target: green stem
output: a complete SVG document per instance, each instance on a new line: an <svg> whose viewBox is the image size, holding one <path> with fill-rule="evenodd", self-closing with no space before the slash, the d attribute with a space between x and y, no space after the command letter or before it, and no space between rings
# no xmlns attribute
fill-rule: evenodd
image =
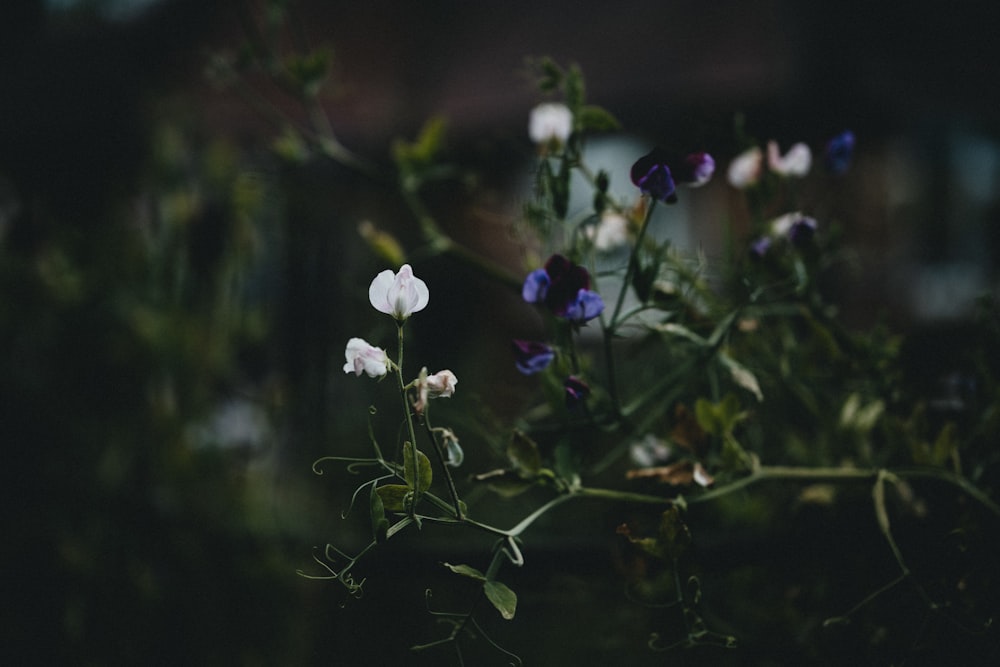
<svg viewBox="0 0 1000 667"><path fill-rule="evenodd" d="M425 427L433 443L437 459L445 478L456 518L461 522L464 518L464 514L461 508L460 500L454 480L446 460L442 445L437 436L437 433L430 423L429 416L429 407L425 406L424 419Z"/></svg>
<svg viewBox="0 0 1000 667"><path fill-rule="evenodd" d="M630 255L626 270L615 304L612 315L607 324L602 320L604 351L607 374L607 380L609 392L616 414L622 415L620 397L618 390L613 349L613 341L620 323L618 319L633 275L638 265L638 255L656 204L656 199L651 199Z"/></svg>
<svg viewBox="0 0 1000 667"><path fill-rule="evenodd" d="M634 245L630 254L629 261L626 271L616 302L611 319L608 325L608 330L613 334L617 329L619 323L618 319L632 276L636 270L638 265L638 256L656 204L656 199L651 199Z"/></svg>
<svg viewBox="0 0 1000 667"><path fill-rule="evenodd" d="M414 461L414 475L419 476L418 469L418 448L411 410L408 402L405 382L403 376L403 354L404 348L403 321L397 321L398 341L398 350L396 366L396 373L399 391L402 403L402 408L406 423L408 436L412 446ZM411 518L415 518L415 509L420 499L421 493L419 479L414 479L412 489L412 502L409 508L409 514Z"/></svg>

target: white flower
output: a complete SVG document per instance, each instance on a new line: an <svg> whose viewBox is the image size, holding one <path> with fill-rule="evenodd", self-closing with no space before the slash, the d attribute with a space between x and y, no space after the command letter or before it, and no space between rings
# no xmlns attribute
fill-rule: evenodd
<svg viewBox="0 0 1000 667"><path fill-rule="evenodd" d="M784 156L780 155L778 144L774 141L769 141L767 148L768 165L771 171L783 176L800 177L806 176L811 168L812 158L811 151L807 145L801 142L793 145Z"/></svg>
<svg viewBox="0 0 1000 667"><path fill-rule="evenodd" d="M627 243L628 239L628 223L626 218L618 213L608 210L603 213L598 224L586 228L586 235L591 240L598 251L605 252L612 250Z"/></svg>
<svg viewBox="0 0 1000 667"><path fill-rule="evenodd" d="M655 465L661 465L667 461L670 457L672 452L670 447L663 441L652 434L647 434L643 440L635 442L630 446L630 455L633 462L642 467L651 467Z"/></svg>
<svg viewBox="0 0 1000 667"><path fill-rule="evenodd" d="M426 384L428 391L428 398L450 397L454 394L457 383L457 379L453 372L449 370L444 370L426 377Z"/></svg>
<svg viewBox="0 0 1000 667"><path fill-rule="evenodd" d="M566 141L572 133L573 125L572 113L568 107L560 103L543 103L531 110L529 121L529 135L532 141L538 144L547 144L554 140L562 143Z"/></svg>
<svg viewBox="0 0 1000 667"><path fill-rule="evenodd" d="M729 183L737 189L744 189L756 183L761 176L763 153L759 147L753 147L736 156L729 165L727 176Z"/></svg>
<svg viewBox="0 0 1000 667"><path fill-rule="evenodd" d="M425 308L429 299L428 289L424 281L415 277L409 264L404 264L396 275L390 270L386 270L378 274L372 282L369 289L369 297L371 305L378 311L391 315L399 321L405 320L410 315Z"/></svg>
<svg viewBox="0 0 1000 667"><path fill-rule="evenodd" d="M347 344L345 352L346 362L344 366L345 373L354 372L358 377L364 372L370 377L381 377L386 375L390 362L384 350L371 345L361 338L351 338Z"/></svg>
<svg viewBox="0 0 1000 667"><path fill-rule="evenodd" d="M412 383L416 393L416 397L413 403L416 414L423 414L429 399L444 397L450 397L454 394L457 383L457 378L449 369L428 376L426 367L421 370L417 379Z"/></svg>
<svg viewBox="0 0 1000 667"><path fill-rule="evenodd" d="M787 235L792 226L795 222L803 217L801 213L796 211L784 214L772 220L769 224L772 235L779 237Z"/></svg>

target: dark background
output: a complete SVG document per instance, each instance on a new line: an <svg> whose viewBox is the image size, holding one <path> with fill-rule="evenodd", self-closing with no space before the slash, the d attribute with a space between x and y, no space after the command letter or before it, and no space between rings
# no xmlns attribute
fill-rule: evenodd
<svg viewBox="0 0 1000 667"><path fill-rule="evenodd" d="M204 71L213 54L238 49L247 24L261 18L263 3L163 0L138 8L98 0L78 3L5 2L0 14L0 422L5 494L3 653L24 664L382 664L408 645L436 636L421 591L439 576L437 561L474 562L477 544L426 554L411 536L366 563L367 597L346 604L338 587L295 577L295 568L310 570L313 544L358 542L362 527L339 522L351 480L309 472L314 458L363 444L364 406L383 392L340 372L343 342L352 335L384 335L365 304L363 287L381 266L354 231L360 220L372 219L413 241L407 211L379 184L326 160L284 165L266 150L276 132L236 94L210 86ZM589 100L610 109L641 141L704 145L724 164L737 151L732 120L740 112L755 137L814 145L847 127L859 136L857 167L842 184L840 220L861 267L842 287L846 318L860 325L882 320L919 334L932 358L946 360L977 292L995 287L1000 166L1000 108L994 39L1000 15L997 3L775 2L291 2L294 23L309 42L334 49L333 84L324 104L342 143L384 165L394 137L412 137L434 113L448 117L454 157L482 173L485 194L442 206L442 221L457 237L519 272L518 250L501 225L482 223L476 211L515 212L532 152L524 126L537 97L524 72L526 55L578 63L587 78ZM623 602L613 530L625 509L610 508L596 518L583 509L549 525L529 568L511 575L524 596L516 625L493 624L497 638L536 664L661 664L643 645L661 617ZM737 544L746 557L705 555L706 569L738 570L769 611L791 613L783 595L806 582L847 589L802 621L815 633L816 619L839 612L880 582L878 568L844 585L880 541L873 529L858 529L845 508L822 536L805 531L813 517L794 516L771 533ZM433 320L414 324L417 352L432 368L453 363L463 387L516 409L519 383L495 342L519 331L507 318L517 298L447 262L419 266L441 305ZM817 645L758 617L730 630L754 637L731 664L840 664L857 647L828 634ZM191 434L233 404L250 405L268 426L224 446L190 447ZM248 174L262 181L253 213L253 261L240 254L233 185ZM183 206L174 248L159 254L135 239L154 212ZM243 276L240 306L222 310L220 276ZM783 573L771 590L760 590L766 564ZM902 598L887 614L901 625L910 602ZM683 653L694 664L719 654ZM813 571L829 555L836 568Z"/></svg>

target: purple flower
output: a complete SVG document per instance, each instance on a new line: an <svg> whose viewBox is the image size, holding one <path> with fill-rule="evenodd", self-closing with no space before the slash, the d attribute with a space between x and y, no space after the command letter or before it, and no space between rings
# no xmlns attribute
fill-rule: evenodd
<svg viewBox="0 0 1000 667"><path fill-rule="evenodd" d="M796 219L787 230L787 237L792 244L798 246L802 246L811 242L815 234L817 227L817 223L815 219L803 216Z"/></svg>
<svg viewBox="0 0 1000 667"><path fill-rule="evenodd" d="M836 175L841 175L845 173L850 166L853 156L855 145L855 136L853 132L847 130L830 139L825 147L824 160L827 169L832 173Z"/></svg>
<svg viewBox="0 0 1000 667"><path fill-rule="evenodd" d="M601 297L598 293L591 290L580 290L577 294L574 300L570 302L564 315L565 318L573 322L581 324L586 322L600 315L604 308L604 304Z"/></svg>
<svg viewBox="0 0 1000 667"><path fill-rule="evenodd" d="M761 236L750 244L749 251L751 258L756 259L761 259L766 256L773 242L770 236Z"/></svg>
<svg viewBox="0 0 1000 667"><path fill-rule="evenodd" d="M528 375L538 373L547 367L553 360L556 352L549 346L540 342L515 339L511 344L516 357L515 365L522 374Z"/></svg>
<svg viewBox="0 0 1000 667"><path fill-rule="evenodd" d="M565 318L576 324L582 324L597 316L603 311L604 305L599 294L589 289L590 285L589 275L585 268L575 264L561 255L556 254L549 259L543 269L537 269L528 275L522 288L522 296L527 303L545 304L556 316Z"/></svg>
<svg viewBox="0 0 1000 667"><path fill-rule="evenodd" d="M708 154L703 152L689 154L681 159L670 159L662 149L656 148L648 154L640 158L632 166L630 175L632 181L641 191L657 200L672 203L676 202L676 185L681 184L695 187L706 184L712 177L715 167L714 159Z"/></svg>
<svg viewBox="0 0 1000 667"><path fill-rule="evenodd" d="M545 301L551 281L546 270L542 268L533 271L527 276L522 289L522 298L529 303L541 303Z"/></svg>
<svg viewBox="0 0 1000 667"><path fill-rule="evenodd" d="M642 193L648 194L654 199L671 203L676 202L676 186L669 167L655 149L654 151L641 158L632 166L630 174L632 182L639 188Z"/></svg>
<svg viewBox="0 0 1000 667"><path fill-rule="evenodd" d="M715 162L710 154L703 152L688 154L679 164L675 172L678 182L691 187L699 187L705 184L712 178L715 168Z"/></svg>
<svg viewBox="0 0 1000 667"><path fill-rule="evenodd" d="M564 382L564 387L567 407L574 408L582 405L590 393L590 387L582 380L574 376L569 376Z"/></svg>

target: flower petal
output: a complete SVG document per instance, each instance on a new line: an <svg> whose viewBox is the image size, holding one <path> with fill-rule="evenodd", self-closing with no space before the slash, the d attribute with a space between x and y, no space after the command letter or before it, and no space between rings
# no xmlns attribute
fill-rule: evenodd
<svg viewBox="0 0 1000 667"><path fill-rule="evenodd" d="M393 314L393 309L388 300L388 293L395 280L395 274L390 270L386 270L379 273L373 280L369 288L369 299L372 306L380 312L391 315Z"/></svg>

